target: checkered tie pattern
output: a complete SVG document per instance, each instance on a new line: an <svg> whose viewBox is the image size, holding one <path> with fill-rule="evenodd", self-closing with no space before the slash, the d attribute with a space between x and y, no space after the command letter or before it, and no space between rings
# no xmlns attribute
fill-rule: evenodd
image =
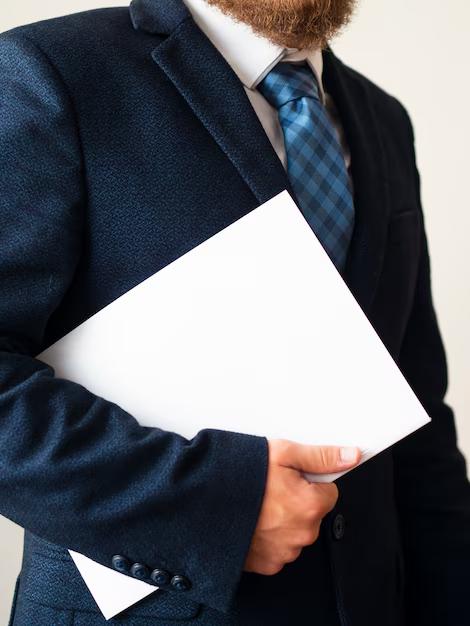
<svg viewBox="0 0 470 626"><path fill-rule="evenodd" d="M290 181L297 197L300 210L338 270L343 271L354 224L354 207L350 181L340 143L324 106L320 100L318 83L314 74L308 65L282 62L277 64L258 85L258 90L277 111L283 132L287 157L287 168Z"/></svg>

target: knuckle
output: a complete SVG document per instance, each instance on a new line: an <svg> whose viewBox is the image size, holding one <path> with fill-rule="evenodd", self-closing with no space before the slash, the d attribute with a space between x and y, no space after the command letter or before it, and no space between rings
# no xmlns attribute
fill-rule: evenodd
<svg viewBox="0 0 470 626"><path fill-rule="evenodd" d="M290 563L295 561L299 557L301 553L301 549L299 548L291 548L286 555L285 560L284 558L285 563Z"/></svg>
<svg viewBox="0 0 470 626"><path fill-rule="evenodd" d="M283 564L281 563L268 563L263 565L260 569L259 573L266 576L273 576L280 572L283 568Z"/></svg>
<svg viewBox="0 0 470 626"><path fill-rule="evenodd" d="M337 499L338 499L339 493L337 486L333 483L327 483L321 485L321 493L320 498L324 506L328 506L332 503L336 503Z"/></svg>
<svg viewBox="0 0 470 626"><path fill-rule="evenodd" d="M320 527L318 524L313 530L310 539L310 544L312 544L316 542L318 540L320 531Z"/></svg>
<svg viewBox="0 0 470 626"><path fill-rule="evenodd" d="M315 524L306 530L301 534L299 538L302 546L312 545L318 538L319 534L319 525Z"/></svg>
<svg viewBox="0 0 470 626"><path fill-rule="evenodd" d="M334 507L336 502L331 500L327 501L325 500L323 504L321 512L319 516L319 519L323 519Z"/></svg>
<svg viewBox="0 0 470 626"><path fill-rule="evenodd" d="M308 512L308 516L307 520L310 524L314 524L320 519L323 517L323 513L321 505L317 502L310 507L310 508Z"/></svg>
<svg viewBox="0 0 470 626"><path fill-rule="evenodd" d="M337 486L333 482L330 486L330 489L328 494L329 496L328 509L328 513L335 506L338 500L339 496L339 492Z"/></svg>
<svg viewBox="0 0 470 626"><path fill-rule="evenodd" d="M317 518L318 514L318 507L317 502L313 501L306 504L302 512L302 516L299 520L299 526L304 527L309 527L314 523Z"/></svg>
<svg viewBox="0 0 470 626"><path fill-rule="evenodd" d="M338 488L334 483L329 484L331 485L327 485L328 489L325 489L325 494L324 503L327 513L334 507L337 502L339 497L339 493Z"/></svg>
<svg viewBox="0 0 470 626"><path fill-rule="evenodd" d="M339 491L337 486L335 483L331 483L327 486L330 488L330 493L332 497L333 497L336 501L339 495Z"/></svg>
<svg viewBox="0 0 470 626"><path fill-rule="evenodd" d="M306 512L307 518L311 521L315 521L322 518L333 509L338 499L338 490L335 484L331 483L331 484L314 484L313 497L311 503Z"/></svg>
<svg viewBox="0 0 470 626"><path fill-rule="evenodd" d="M317 501L311 503L309 507L305 511L305 519L308 525L312 524L321 517L321 510Z"/></svg>

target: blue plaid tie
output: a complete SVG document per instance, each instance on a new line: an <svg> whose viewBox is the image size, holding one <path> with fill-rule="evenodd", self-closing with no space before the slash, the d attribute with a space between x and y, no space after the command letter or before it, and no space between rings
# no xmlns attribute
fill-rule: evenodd
<svg viewBox="0 0 470 626"><path fill-rule="evenodd" d="M318 84L312 71L307 64L278 63L258 85L259 91L273 107L277 109L286 147L288 175L304 216L339 271L343 270L354 225L354 208L350 182L342 150L334 129L325 109L320 101Z"/></svg>

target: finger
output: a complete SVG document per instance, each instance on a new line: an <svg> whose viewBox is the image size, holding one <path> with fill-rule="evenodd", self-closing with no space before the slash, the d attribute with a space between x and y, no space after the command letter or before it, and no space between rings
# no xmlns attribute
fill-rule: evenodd
<svg viewBox="0 0 470 626"><path fill-rule="evenodd" d="M291 563L295 561L300 556L302 549L303 548L295 546L286 551L282 559L283 563Z"/></svg>
<svg viewBox="0 0 470 626"><path fill-rule="evenodd" d="M353 467L360 461L361 455L361 451L356 447L314 446L310 446L293 442L285 446L282 453L281 463L286 466L291 467L303 472L322 474L334 473L346 469Z"/></svg>
<svg viewBox="0 0 470 626"><path fill-rule="evenodd" d="M277 574L284 568L284 563L278 561L274 562L264 562L257 565L254 571L259 574L267 576L272 576Z"/></svg>
<svg viewBox="0 0 470 626"><path fill-rule="evenodd" d="M303 530L298 532L296 536L296 545L298 548L302 548L312 544L316 542L319 536L320 528L320 521L315 521L317 522L312 523L307 527Z"/></svg>
<svg viewBox="0 0 470 626"><path fill-rule="evenodd" d="M308 484L320 518L322 518L334 508L337 502L339 495L338 486L334 483L312 483Z"/></svg>

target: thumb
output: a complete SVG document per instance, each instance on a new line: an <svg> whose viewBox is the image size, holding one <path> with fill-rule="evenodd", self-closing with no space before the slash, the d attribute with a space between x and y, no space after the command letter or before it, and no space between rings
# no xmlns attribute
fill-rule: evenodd
<svg viewBox="0 0 470 626"><path fill-rule="evenodd" d="M355 466L360 461L361 453L360 448L354 447L316 446L293 443L284 447L283 452L279 460L280 464L308 473L327 474L344 470Z"/></svg>

